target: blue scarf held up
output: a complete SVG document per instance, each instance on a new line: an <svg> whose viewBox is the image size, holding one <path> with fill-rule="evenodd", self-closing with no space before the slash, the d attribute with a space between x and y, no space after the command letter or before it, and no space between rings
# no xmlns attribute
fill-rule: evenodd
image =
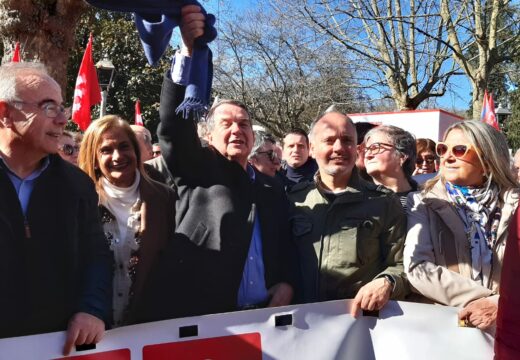
<svg viewBox="0 0 520 360"><path fill-rule="evenodd" d="M86 0L93 6L113 11L134 12L136 25L148 62L152 65L156 64L167 48L174 28L180 25L182 7L188 5L198 5L206 17L204 35L196 39L192 56L192 63L184 100L176 110L183 113L186 119L192 110L196 116L201 114L205 110L209 100L213 77L212 54L207 44L216 38L217 34L215 27L215 17L211 14L207 14L198 1L194 0Z"/></svg>

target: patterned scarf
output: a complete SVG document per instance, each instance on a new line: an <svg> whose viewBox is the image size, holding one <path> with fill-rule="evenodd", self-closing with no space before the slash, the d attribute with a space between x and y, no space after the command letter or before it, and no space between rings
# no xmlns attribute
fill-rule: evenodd
<svg viewBox="0 0 520 360"><path fill-rule="evenodd" d="M499 189L497 185L490 182L488 186L480 188L473 188L462 186L458 186L447 182L445 185L448 195L451 201L455 206L460 217L464 224L466 233L470 244L472 263L472 279L479 282L484 286L488 286L493 254L493 248L497 240L497 231L501 216L501 209L497 206L499 197Z"/></svg>

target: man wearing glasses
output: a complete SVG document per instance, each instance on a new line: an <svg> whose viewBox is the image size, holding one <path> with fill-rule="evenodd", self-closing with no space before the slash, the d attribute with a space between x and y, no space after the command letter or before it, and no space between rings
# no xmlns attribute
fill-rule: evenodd
<svg viewBox="0 0 520 360"><path fill-rule="evenodd" d="M320 117L312 124L310 134L310 151L320 167L313 183L295 184L288 196L294 207L292 226L294 241L298 248L303 292L300 296L304 302L312 302L354 298L350 311L354 317L360 308L364 310L379 310L391 299L403 299L408 291L403 272L402 254L406 229L405 216L398 199L387 189L365 181L359 175L355 165L357 153L356 127L346 115L331 111Z"/></svg>
<svg viewBox="0 0 520 360"><path fill-rule="evenodd" d="M268 176L274 177L281 161L276 151L276 140L269 134L261 132L256 132L254 145L250 155L249 156L249 162L255 169Z"/></svg>
<svg viewBox="0 0 520 360"><path fill-rule="evenodd" d="M75 144L74 135L67 131L63 131L62 135L60 139L58 150L59 150L58 154L65 160L77 166L78 163L79 145Z"/></svg>
<svg viewBox="0 0 520 360"><path fill-rule="evenodd" d="M98 200L92 181L79 169L60 158L57 154L61 137L66 123L60 87L46 72L42 64L28 63L19 63L0 66L0 179L0 247L3 259L0 274L0 337L20 336L68 329L64 353L69 353L74 344L94 343L100 340L104 331L104 320L110 316L111 272L111 257L102 230L97 210Z"/></svg>

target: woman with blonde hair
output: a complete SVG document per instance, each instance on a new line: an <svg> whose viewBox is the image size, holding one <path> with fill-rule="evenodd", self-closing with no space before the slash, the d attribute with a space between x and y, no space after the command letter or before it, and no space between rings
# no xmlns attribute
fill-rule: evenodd
<svg viewBox="0 0 520 360"><path fill-rule="evenodd" d="M171 188L149 179L143 169L138 142L134 133L127 122L119 117L110 115L93 122L85 132L79 155L79 165L95 182L100 201L99 207L106 238L114 255L113 308L113 327L134 323L139 316L136 312L139 308L148 274L159 251L173 235L174 227L174 209L176 196Z"/></svg>
<svg viewBox="0 0 520 360"><path fill-rule="evenodd" d="M424 300L445 305L463 307L459 314L460 319L470 326L493 330L496 318L501 270L509 221L517 206L519 193L516 180L509 170L509 154L505 136L490 126L480 121L463 121L454 124L447 129L443 141L436 144L436 152L440 159L439 175L425 184L425 189L420 193L411 194L408 198L408 231L404 253L405 270L414 291Z"/></svg>

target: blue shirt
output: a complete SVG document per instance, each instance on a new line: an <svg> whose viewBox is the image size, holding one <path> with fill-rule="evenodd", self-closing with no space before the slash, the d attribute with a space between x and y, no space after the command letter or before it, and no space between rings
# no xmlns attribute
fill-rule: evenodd
<svg viewBox="0 0 520 360"><path fill-rule="evenodd" d="M0 162L1 160L4 166L7 171L6 172L16 190L22 209L24 216L26 216L28 206L29 202L36 180L41 174L49 165L49 159L47 156L44 160L40 168L35 170L28 176L24 179L22 179L15 174L0 157Z"/></svg>
<svg viewBox="0 0 520 360"><path fill-rule="evenodd" d="M258 213L255 208L253 230L252 237L246 261L238 294L238 306L241 307L262 303L268 299L268 294L265 283L265 273L263 259L262 242L260 224ZM248 165L247 167L247 171L253 182L255 181L255 174L253 168Z"/></svg>

